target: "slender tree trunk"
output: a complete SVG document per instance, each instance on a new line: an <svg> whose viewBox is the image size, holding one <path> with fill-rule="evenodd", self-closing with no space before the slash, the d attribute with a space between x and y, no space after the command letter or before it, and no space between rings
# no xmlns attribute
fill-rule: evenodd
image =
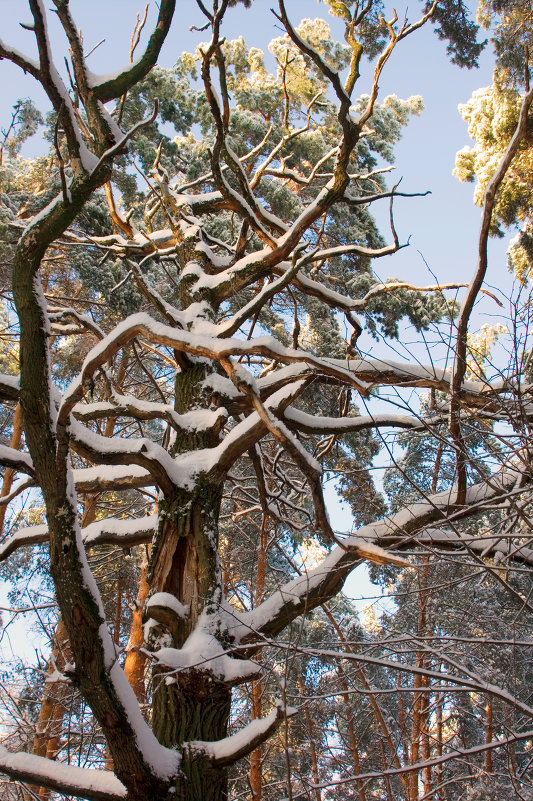
<svg viewBox="0 0 533 801"><path fill-rule="evenodd" d="M342 665L338 665L338 671L343 695L343 699L346 712L346 719L347 729L354 770L354 774L357 778L361 772L359 750L356 737L351 704L350 700L348 683ZM365 787L363 781L357 780L357 785L359 801L367 801Z"/></svg>
<svg viewBox="0 0 533 801"><path fill-rule="evenodd" d="M355 674L365 690L368 698L373 710L376 720L382 732L392 758L394 765L397 769L401 769L402 766L397 753L397 749L379 703L368 682L361 666L354 662L354 668ZM322 607L333 626L340 640L343 644L344 650L350 653L355 653L354 649L347 643L341 628L333 615L325 603ZM408 778L402 773L400 773L400 780L405 792L405 796L408 800L409 786ZM401 692L399 693L400 727L401 731L404 731L402 720L403 720L403 709ZM404 746L404 754L406 753Z"/></svg>
<svg viewBox="0 0 533 801"><path fill-rule="evenodd" d="M406 718L402 688L402 680L399 672L397 677L398 699L398 717L401 736L402 751L404 766L409 764L409 741L407 731ZM409 801L410 797L409 783L407 782L405 786L406 792L406 799Z"/></svg>
<svg viewBox="0 0 533 801"><path fill-rule="evenodd" d="M311 772L314 784L317 785L319 781L318 758L315 743L315 735L313 723L309 709L309 705L304 703L303 706L308 737L309 751L311 759ZM305 698L306 692L305 684L301 672L298 676L298 686L301 699ZM321 801L322 795L320 790L317 786L314 790L315 801Z"/></svg>
<svg viewBox="0 0 533 801"><path fill-rule="evenodd" d="M22 411L20 403L17 403L15 410L13 422L13 431L10 442L10 447L15 450L19 449L22 437L23 427ZM15 474L15 471L9 467L4 470L4 475L0 497L4 497L10 494ZM3 533L7 504L0 505L0 535Z"/></svg>
<svg viewBox="0 0 533 801"><path fill-rule="evenodd" d="M487 695L485 711L485 743L490 744L493 739L493 716L492 699ZM493 772L492 749L488 749L485 753L485 766L484 764L485 771L489 774Z"/></svg>
<svg viewBox="0 0 533 801"><path fill-rule="evenodd" d="M441 694L438 698L436 705L436 735L435 754L436 758L441 757L443 752L443 718L444 696ZM436 801L445 801L444 789L442 786L444 772L442 763L435 766Z"/></svg>
<svg viewBox="0 0 533 801"><path fill-rule="evenodd" d="M144 703L146 699L145 694L145 670L147 658L143 650L144 636L142 618L144 605L148 596L149 588L147 580L148 557L145 557L141 564L137 597L132 612L132 620L128 642L126 648L126 655L124 667L125 674L140 704Z"/></svg>
<svg viewBox="0 0 533 801"><path fill-rule="evenodd" d="M66 712L66 698L70 688L68 682L47 680L45 684L33 744L33 751L34 755L55 759L60 749L61 741L63 720ZM51 655L47 669L49 680L55 672L61 673L72 657L65 628L62 619L59 617L53 641ZM51 791L45 788L32 786L31 791L40 798L47 801L51 795ZM25 797L30 800L34 797L29 792Z"/></svg>
<svg viewBox="0 0 533 801"><path fill-rule="evenodd" d="M387 801L395 801L392 794L392 790L389 776L387 774L385 777L385 784L387 796ZM380 738L379 744L381 756L383 764L385 764L385 749L382 741Z"/></svg>
<svg viewBox="0 0 533 801"><path fill-rule="evenodd" d="M425 724L427 720L427 711L429 704L429 694L427 690L428 680L426 676L420 674L416 674L413 681L414 691L410 748L410 764L416 764L424 750ZM427 634L427 590L429 563L425 556L420 574L419 610L417 627L418 635L422 637ZM418 789L419 771L415 770L410 773L410 801L415 801L418 797ZM422 650L418 650L416 657L416 665L420 668L427 667L427 654ZM429 785L430 777L429 768L424 771L425 785Z"/></svg>
<svg viewBox="0 0 533 801"><path fill-rule="evenodd" d="M266 568L268 535L268 518L263 514L261 525L259 546L257 556L256 585L254 596L254 606L258 606L263 600L265 589ZM262 801L262 750L260 745L250 754L250 765L249 778L252 795L252 801ZM262 694L263 686L260 679L252 682L251 697L251 720L261 718L262 710ZM254 657L261 661L261 651Z"/></svg>

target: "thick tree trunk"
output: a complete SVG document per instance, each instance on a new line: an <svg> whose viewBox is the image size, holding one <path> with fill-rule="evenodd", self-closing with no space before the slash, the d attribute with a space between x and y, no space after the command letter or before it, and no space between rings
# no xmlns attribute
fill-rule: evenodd
<svg viewBox="0 0 533 801"><path fill-rule="evenodd" d="M216 613L220 597L219 572L216 548L216 525L220 503L220 487L211 487L194 499L181 492L171 501L162 501L159 508L163 518L159 561L152 566L152 586L156 592L168 592L190 609L188 617L169 627L174 647L181 648L203 614ZM169 747L180 747L185 743L196 740L215 741L226 737L231 703L231 688L209 673L209 663L203 664L199 654L199 666L180 671L159 667L154 668L152 676L153 693L152 708L153 730L160 742ZM224 801L227 797L227 769L213 767L208 758L185 750L181 769L187 781L180 781L172 798L178 801Z"/></svg>
<svg viewBox="0 0 533 801"><path fill-rule="evenodd" d="M148 575L151 591L170 593L189 610L185 618L159 622L165 626L174 648L181 648L204 616L216 616L223 597L223 587L218 555L218 524L222 494L222 481L197 478L193 490L176 489L172 497L166 497L159 502L159 529L153 544ZM211 665L200 657L198 665L179 671L160 666L153 669L152 722L154 733L163 745L173 748L195 740L215 741L226 737L231 703L231 688L210 672ZM224 801L227 797L227 769L214 767L206 756L185 748L181 768L186 781L179 780L175 792L168 796L175 801ZM202 386L206 367L200 363L177 374L175 409L180 413L210 406ZM217 443L217 434L213 431L178 434L172 454L211 447ZM219 631L216 635L224 647L224 631ZM155 629L156 647L159 632Z"/></svg>
<svg viewBox="0 0 533 801"><path fill-rule="evenodd" d="M216 613L221 591L217 549L217 525L222 487L206 486L195 495L182 491L177 492L175 498L160 502L161 527L161 541L158 560L152 563L152 586L156 592L169 592L190 610L186 619L177 621L170 631L174 647L181 648L197 624L201 615ZM153 671L153 731L162 744L172 748L194 740L214 741L226 737L231 703L231 689L209 673L210 664L202 665L200 655L198 667L178 672L159 667ZM221 801L227 797L226 770L213 768L207 758L186 751L183 757L182 770L187 782L180 782L175 797L177 801Z"/></svg>

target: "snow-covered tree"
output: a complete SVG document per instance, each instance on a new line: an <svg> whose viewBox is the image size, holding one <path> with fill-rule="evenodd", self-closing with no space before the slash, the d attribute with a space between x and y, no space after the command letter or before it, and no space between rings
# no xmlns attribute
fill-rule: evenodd
<svg viewBox="0 0 533 801"><path fill-rule="evenodd" d="M524 134L531 91L522 102L517 128L485 194L479 268L459 314L453 369L364 358L357 345L365 323L371 332L398 338L403 316L420 332L455 311L442 293L459 285L414 286L396 279L378 281L371 264L404 247L394 227L393 203L402 193L384 183L393 147L410 113L420 112L420 99L378 98L379 79L394 50L433 17L459 63L474 61L479 50L458 0L435 0L415 23L384 18L380 3L330 2L330 9L345 22L345 43L335 43L324 20L291 22L282 0L276 13L285 32L270 45L277 67L269 73L262 51L222 37L221 27L231 2L197 3L210 39L193 54L184 54L173 73L154 67L174 13L174 0L161 0L158 19L142 55L114 75L100 77L88 69L80 35L66 0L53 1L70 46L72 94L54 64L43 0L29 0L38 55L35 60L0 42L0 53L39 81L52 104L53 174L44 176L49 203L21 212L9 191L1 213L5 230L23 227L19 241L4 244L20 338L20 376L0 376L1 400L21 408L25 443L0 446L0 462L22 476L3 496L7 504L29 490L42 501L46 522L13 530L0 546L3 560L25 546L49 543L49 567L69 654L47 679L71 682L95 721L94 752L84 751L85 768L1 748L0 770L23 782L89 800L218 801L227 797L228 768L253 752L299 713L288 701L288 678L305 693L324 682L323 669L300 660L362 660L359 651L317 648L304 617L319 607L335 629L328 604L360 561L406 566L398 550L463 551L529 567L533 557L525 542L530 464L527 393L515 362L509 375L467 379L469 316L483 279L494 195ZM419 487L413 501L388 512L368 469L381 444L396 429L428 430L446 443L453 474L445 489ZM149 560L140 569L138 603L132 603L130 646L123 661L122 589L109 626L109 584L118 574L98 575L98 548L148 546ZM444 660L437 675L473 692L491 693L527 717L533 713L526 700L467 668ZM278 647L287 654L276 694L252 695L253 719L229 729L232 707L239 720L240 685L266 680L265 658ZM360 528L349 537L336 533L328 516L323 484L325 471L341 476L340 489L351 505ZM427 409L373 410L379 388L438 390L440 400ZM469 536L456 522L495 506L505 507L516 526L503 536ZM487 447L488 470L478 470L479 430L472 446L465 421L473 418L481 428L512 421L514 433L499 450ZM352 764L359 759L352 713L346 704L333 736L350 741ZM383 242L368 209L377 201L390 202L390 245ZM174 142L155 143L158 106L144 110L158 96L162 115L180 134ZM148 192L133 182L126 162L130 146L136 149ZM285 794L292 799L291 753L285 740ZM375 60L363 94L357 97L365 55ZM435 677L432 665L407 663L399 669ZM313 738L313 722L303 714L298 738ZM398 667L381 655L365 659L388 671ZM334 680L347 699L350 680L339 670ZM510 737L529 738L520 721ZM56 290L70 280L71 300ZM102 220L105 196L112 223ZM320 556L311 568L308 555L313 549ZM16 167L16 142L9 157ZM148 661L149 685L142 687Z"/></svg>

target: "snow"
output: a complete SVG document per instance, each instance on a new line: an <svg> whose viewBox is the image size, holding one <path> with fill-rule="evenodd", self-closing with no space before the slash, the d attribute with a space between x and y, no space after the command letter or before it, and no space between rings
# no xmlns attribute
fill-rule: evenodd
<svg viewBox="0 0 533 801"><path fill-rule="evenodd" d="M24 752L12 753L0 745L0 770L15 778L23 780L32 781L39 777L51 787L71 787L72 791L79 790L74 794L82 796L91 793L90 797L95 799L100 798L104 801L108 798L114 797L126 798L126 789L111 771L104 771L92 770L66 764Z"/></svg>
<svg viewBox="0 0 533 801"><path fill-rule="evenodd" d="M252 390L256 395L258 392L256 382L254 376L243 365L238 362L232 362L232 372L237 383L241 383Z"/></svg>
<svg viewBox="0 0 533 801"><path fill-rule="evenodd" d="M215 762L230 762L244 756L265 739L278 727L285 717L290 717L297 713L297 709L290 707L285 707L279 700L275 707L267 716L253 720L235 734L215 742L199 741L192 741L188 744L190 748L208 755Z"/></svg>
<svg viewBox="0 0 533 801"><path fill-rule="evenodd" d="M398 415L380 415L336 418L311 415L290 407L284 411L285 420L305 429L310 429L320 432L334 432L355 431L371 427L385 426L407 428L417 427L421 423L417 418Z"/></svg>
<svg viewBox="0 0 533 801"><path fill-rule="evenodd" d="M104 104L98 101L98 107L99 111L102 116L106 121L111 131L116 143L120 142L124 134L114 118L108 111ZM88 71L87 69L86 74L87 76Z"/></svg>
<svg viewBox="0 0 533 801"><path fill-rule="evenodd" d="M120 408L122 416L145 416L149 418L159 418L164 419L171 423L177 431L186 431L191 433L205 431L214 427L221 419L226 420L228 416L227 410L219 407L215 410L201 409L182 414L178 414L171 405L140 400L133 396L113 393L112 403L100 402L89 404L77 403L73 409L73 413L80 418L90 419L96 417L104 417Z"/></svg>
<svg viewBox="0 0 533 801"><path fill-rule="evenodd" d="M177 671L188 670L192 668L210 673L219 680L233 685L250 680L260 674L260 665L250 660L241 660L233 658L226 653L221 644L213 632L219 620L217 617L209 616L204 612L201 616L196 626L180 649L165 647L155 651L152 655L160 664Z"/></svg>
<svg viewBox="0 0 533 801"><path fill-rule="evenodd" d="M129 539L136 541L140 536L145 535L147 539L151 538L157 529L158 521L158 515L151 515L151 516L122 520L124 519L107 518L93 522L82 530L83 541L86 547L99 543L105 543L107 538L110 537L116 540L124 539L125 545Z"/></svg>
<svg viewBox="0 0 533 801"><path fill-rule="evenodd" d="M94 647L101 650L105 667L118 698L135 735L137 746L155 774L166 781L177 774L179 766L180 754L162 746L143 717L136 697L118 661L117 649L105 620L105 615L101 598L96 582L87 562L81 529L78 522L78 518L75 513L71 539L76 548L78 561L81 571L84 588L90 594L98 608L101 620L97 636L94 640ZM73 471L68 463L67 474L66 499L63 507L58 513L77 509L77 501L74 485Z"/></svg>
<svg viewBox="0 0 533 801"><path fill-rule="evenodd" d="M185 619L189 615L190 607L181 603L174 595L166 592L158 592L151 596L146 603L146 609L149 610L154 607L164 607L170 609L179 619Z"/></svg>
<svg viewBox="0 0 533 801"><path fill-rule="evenodd" d="M114 80L124 73L127 73L138 64L140 59L137 60L118 70L106 75L98 75L86 68L87 83L90 88L94 89L101 85Z"/></svg>
<svg viewBox="0 0 533 801"><path fill-rule="evenodd" d="M150 764L155 775L164 780L169 780L178 774L181 758L180 753L161 745L142 715L139 705L132 688L118 662L116 660L110 670L110 677L119 698L126 712L127 717L135 732L137 743L145 761ZM106 626L108 641L113 644Z"/></svg>
<svg viewBox="0 0 533 801"><path fill-rule="evenodd" d="M39 544L47 541L48 537L48 525L40 525L38 526L33 526L20 529L0 544L0 562L4 560L16 549L25 545Z"/></svg>
<svg viewBox="0 0 533 801"><path fill-rule="evenodd" d="M349 536L326 557L315 569L288 582L252 611L241 613L233 612L233 622L228 622L228 630L236 643L250 639L250 635L260 633L283 613L290 616L289 604L299 609L304 600L308 600L311 593L317 590L337 573L342 581L356 565L355 561L347 564L346 555L353 552L354 559L367 558L374 561L406 564L405 560L379 546L379 541L386 542L391 537L395 540L419 530L434 520L447 514L453 499L453 490L446 490L430 497L426 500L405 507L395 514L362 527L355 536ZM508 469L492 475L489 479L471 487L467 490L466 503L469 507L498 498L515 485L520 476L519 471Z"/></svg>
<svg viewBox="0 0 533 801"><path fill-rule="evenodd" d="M154 484L153 479L148 471L143 467L136 465L102 465L94 467L73 469L75 485L81 487L98 488L102 489L128 485L137 486L149 486Z"/></svg>
<svg viewBox="0 0 533 801"><path fill-rule="evenodd" d="M38 61L27 56L20 51L15 48L11 46L7 46L1 38L0 41L0 47L5 51L11 54L15 57L25 62L33 68L34 70L39 71L40 65Z"/></svg>
<svg viewBox="0 0 533 801"><path fill-rule="evenodd" d="M202 386L212 389L213 392L224 396L230 399L238 398L240 394L238 390L231 381L230 379L217 373L211 373L202 381Z"/></svg>
<svg viewBox="0 0 533 801"><path fill-rule="evenodd" d="M15 376L7 374L1 373L0 376L0 386L4 386L8 387L15 392L20 389L20 376L18 375Z"/></svg>
<svg viewBox="0 0 533 801"><path fill-rule="evenodd" d="M188 331L179 331L167 325L155 321L147 313L137 313L127 318L89 352L84 362L81 373L71 384L64 395L63 407L68 410L80 399L83 384L118 348L140 334L149 338L152 342L181 350L195 356L219 359L243 355L261 355L287 362L304 362L327 374L348 380L354 387L367 391L368 385L358 380L353 366L355 361L329 359L317 356L305 350L285 347L272 336L261 336L250 341L231 338L219 340L209 336Z"/></svg>
<svg viewBox="0 0 533 801"><path fill-rule="evenodd" d="M9 466L14 466L14 469L25 472L29 474L33 474L33 463L29 453L19 451L4 445L0 445L0 464L5 464Z"/></svg>
<svg viewBox="0 0 533 801"><path fill-rule="evenodd" d="M249 439L255 428L262 429L263 424L257 413L253 412L231 430L218 446L184 453L173 459L165 449L148 439L142 438L108 438L94 433L71 418L70 430L74 440L80 448L84 446L92 451L91 458L101 459L104 464L101 468L92 468L98 471L95 475L99 482L113 476L111 469L106 463L110 460L126 458L132 462L140 463L154 475L154 483L162 484L166 479L176 487L192 489L199 475L207 474L216 469L226 469L235 457L246 450L250 444ZM302 384L299 380L273 393L265 404L266 409L274 409L287 399L294 398L301 390ZM318 470L320 466L294 438L285 428L285 435L289 437L313 470ZM194 423L195 419L203 420L203 411L189 413L188 421ZM86 481L88 471L84 471Z"/></svg>

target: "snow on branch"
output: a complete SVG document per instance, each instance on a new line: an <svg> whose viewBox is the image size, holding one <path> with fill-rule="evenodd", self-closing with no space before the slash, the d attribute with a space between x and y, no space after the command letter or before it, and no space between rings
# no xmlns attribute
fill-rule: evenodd
<svg viewBox="0 0 533 801"><path fill-rule="evenodd" d="M198 476L217 473L221 475L227 472L238 458L257 442L266 431L265 423L256 412L252 412L226 435L217 446L183 453L174 458L162 447L145 438L110 438L99 435L87 429L79 423L72 420L70 426L72 447L86 458L105 466L92 473L87 470L74 471L76 487L80 490L92 481L92 489L106 485L116 487L122 479L125 487L146 485L151 483L167 489L174 487L192 487ZM264 407L277 413L282 413L284 408L298 397L306 386L306 381L297 378L268 396ZM202 430L202 422L205 418L225 421L226 411L219 409L216 413L202 410L178 417L188 418L191 430ZM124 474L118 473L111 465L128 465ZM143 470L142 476L132 473L136 464ZM198 414L198 428L194 423ZM143 480L145 476L152 476L147 480Z"/></svg>
<svg viewBox="0 0 533 801"><path fill-rule="evenodd" d="M222 340L188 331L180 331L154 320L148 314L138 313L127 318L110 334L89 352L84 362L80 373L66 391L58 415L58 423L64 422L76 404L83 396L84 386L100 368L119 350L136 337L143 336L154 344L165 345L193 356L199 356L220 361L235 356L258 355L286 363L305 363L316 368L320 372L345 382L366 394L367 387L358 379L351 362L322 358L304 350L298 350L286 347L272 336L262 336L248 341L230 338Z"/></svg>
<svg viewBox="0 0 533 801"><path fill-rule="evenodd" d="M29 453L19 451L4 445L0 445L0 464L6 467L8 467L18 472L21 472L33 477L35 476L35 472L32 459Z"/></svg>
<svg viewBox="0 0 533 801"><path fill-rule="evenodd" d="M171 405L141 400L131 395L121 395L115 392L112 397L112 402L100 402L89 404L80 403L75 406L73 412L77 420L85 422L103 419L121 417L130 417L140 420L152 420L159 419L164 420L177 431L190 433L211 430L217 435L227 419L227 411L221 407L215 410L198 410L181 414L177 413Z"/></svg>
<svg viewBox="0 0 533 801"><path fill-rule="evenodd" d="M517 470L507 469L493 475L486 480L472 486L467 491L466 505L458 511L454 503L454 488L436 494L405 507L395 514L364 526L353 535L343 540L342 547L338 546L313 570L290 581L251 611L240 614L230 629L236 643L260 645L263 636L271 637L278 633L297 617L326 602L341 590L347 576L364 559L379 562L405 565L406 561L384 548L389 547L401 548L406 545L411 549L416 542L414 534L432 523L445 520L452 514L471 514L476 504L481 508L506 496L520 481L521 475Z"/></svg>
<svg viewBox="0 0 533 801"><path fill-rule="evenodd" d="M223 767L230 765L249 754L269 738L282 724L287 718L297 714L297 709L290 707L285 707L279 700L275 707L266 717L253 720L234 735L215 742L192 741L184 746L193 751L207 755L216 766Z"/></svg>
<svg viewBox="0 0 533 801"><path fill-rule="evenodd" d="M510 561L528 565L533 567L533 549L527 546L524 542L519 542L524 534L519 532L508 535L494 535L484 534L473 536L463 531L431 528L417 534L415 544L439 551L453 550L455 552L461 551L465 554L473 553L494 559L495 564L500 565L504 562ZM391 548L397 546L397 537L391 536L390 541Z"/></svg>
<svg viewBox="0 0 533 801"><path fill-rule="evenodd" d="M154 480L148 470L136 465L106 465L104 471L101 467L79 468L73 470L74 481L77 492L86 493L125 489L140 488L154 485Z"/></svg>
<svg viewBox="0 0 533 801"><path fill-rule="evenodd" d="M78 453L94 462L104 465L121 464L136 464L146 469L153 477L153 482L166 491L171 491L173 486L181 486L188 481L189 475L187 470L186 475L163 447L146 438L129 438L117 437L109 438L91 431L72 419L69 427L71 444Z"/></svg>
<svg viewBox="0 0 533 801"><path fill-rule="evenodd" d="M162 647L152 653L151 657L160 665L170 668L172 672L179 673L187 671L208 674L217 680L233 686L256 679L261 675L262 670L261 665L254 661L233 656L219 640L217 636L217 626L221 622L219 616L211 616L204 612L181 648L171 647ZM174 599L169 601L165 593L156 593L153 609L155 619L160 621L172 631L178 621L177 608ZM151 614L152 608L149 602L147 613ZM184 606L183 611L188 613L188 609ZM170 673L168 680L172 681Z"/></svg>
<svg viewBox="0 0 533 801"><path fill-rule="evenodd" d="M157 528L157 514L144 517L127 520L107 518L93 522L81 530L82 540L86 548L101 545L113 545L126 548L145 543L150 542ZM48 541L49 534L47 525L37 525L19 529L0 545L0 562L4 561L18 548L44 543Z"/></svg>
<svg viewBox="0 0 533 801"><path fill-rule="evenodd" d="M283 275L272 282L266 284L263 288L251 301L246 304L230 319L215 328L217 337L224 337L231 336L238 331L241 325L255 316L264 305L287 286L298 272L302 264L302 260L297 258L299 251L306 245L302 245L295 249L293 256L291 268L286 271Z"/></svg>
<svg viewBox="0 0 533 801"><path fill-rule="evenodd" d="M48 311L49 320L52 325L70 317L76 320L82 331L84 329L89 331L99 339L103 339L105 335L104 331L100 327L89 315L82 314L73 308L59 309L53 308L49 308Z"/></svg>
<svg viewBox="0 0 533 801"><path fill-rule="evenodd" d="M75 159L85 173L91 173L98 161L97 157L87 146L81 133L71 99L63 81L53 61L47 25L47 17L43 0L29 0L31 10L34 21L33 29L35 34L39 55L39 70L37 78L46 92L57 113L65 134L71 159ZM64 200L64 205L69 205L72 200L69 190Z"/></svg>
<svg viewBox="0 0 533 801"><path fill-rule="evenodd" d="M143 56L132 64L112 75L106 76L97 76L89 74L89 86L100 101L105 102L119 97L144 78L156 63L161 48L169 30L175 8L175 0L161 0L157 22L148 42Z"/></svg>
<svg viewBox="0 0 533 801"><path fill-rule="evenodd" d="M13 779L48 788L62 794L75 796L93 801L118 801L127 797L126 789L111 771L99 771L63 764L57 761L23 752L10 753L5 747L0 746L0 771L6 774Z"/></svg>
<svg viewBox="0 0 533 801"><path fill-rule="evenodd" d="M411 417L399 415L383 415L348 417L336 418L311 415L289 406L285 411L283 416L289 427L310 434L348 433L381 427L409 429L421 427L421 421L415 417Z"/></svg>
<svg viewBox="0 0 533 801"><path fill-rule="evenodd" d="M17 401L19 397L20 387L20 380L18 375L14 376L6 374L0 374L0 399L3 401Z"/></svg>

